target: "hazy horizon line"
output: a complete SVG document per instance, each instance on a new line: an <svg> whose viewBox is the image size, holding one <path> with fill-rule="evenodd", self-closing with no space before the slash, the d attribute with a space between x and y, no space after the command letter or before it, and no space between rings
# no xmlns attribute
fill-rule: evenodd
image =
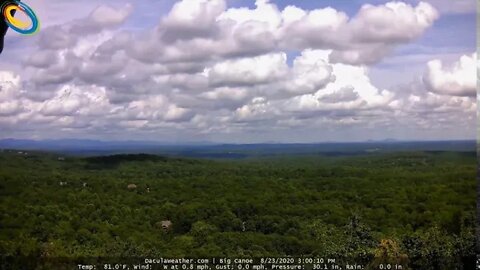
<svg viewBox="0 0 480 270"><path fill-rule="evenodd" d="M341 143L377 143L394 142L398 143L421 142L477 142L477 139L456 139L398 139L394 138L376 139L354 140L342 140L336 141L332 140L318 141L277 141L273 140L269 141L247 142L233 142L211 141L206 140L192 141L170 141L148 140L136 140L130 139L116 140L94 139L68 138L42 139L34 139L14 138L8 137L10 138L0 138L0 142L13 141L21 142L19 141L38 142L53 142L80 141L102 143L127 143L146 144L150 143L159 145L163 144L170 145L182 145L199 144L222 145L243 145L266 144L264 145L273 144L318 144Z"/></svg>

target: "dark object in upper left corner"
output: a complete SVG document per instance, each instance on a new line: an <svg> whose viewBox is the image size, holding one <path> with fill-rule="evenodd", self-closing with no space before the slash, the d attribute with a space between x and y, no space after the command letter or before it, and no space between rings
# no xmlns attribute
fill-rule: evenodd
<svg viewBox="0 0 480 270"><path fill-rule="evenodd" d="M4 39L9 27L6 23L5 20L5 18L2 11L0 9L0 54L2 53L4 46ZM0 6L3 6L5 3L10 2L14 2L10 0L0 0ZM12 10L11 13L12 16L14 16L15 12L15 10Z"/></svg>

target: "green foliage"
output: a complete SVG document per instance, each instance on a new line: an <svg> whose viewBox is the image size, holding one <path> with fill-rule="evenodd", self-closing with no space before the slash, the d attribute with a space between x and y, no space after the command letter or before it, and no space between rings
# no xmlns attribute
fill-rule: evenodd
<svg viewBox="0 0 480 270"><path fill-rule="evenodd" d="M372 263L407 261L411 269L461 269L466 263L461 257L474 255L476 164L475 155L451 152L406 152L352 156L298 156L271 158L259 158L231 161L220 161L168 158L146 155L124 155L81 159L72 156L60 161L54 154L31 153L27 156L5 151L0 155L0 254L9 256L58 257L119 256L256 256L304 255L309 256L356 257ZM163 230L161 221L172 221L172 229Z"/></svg>

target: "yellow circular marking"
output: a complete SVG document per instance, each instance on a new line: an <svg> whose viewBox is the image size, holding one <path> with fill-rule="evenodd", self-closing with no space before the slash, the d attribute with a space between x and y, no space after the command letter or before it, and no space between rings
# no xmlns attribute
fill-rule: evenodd
<svg viewBox="0 0 480 270"><path fill-rule="evenodd" d="M11 11L14 10L20 11L23 12L23 9L19 8L20 7L13 5L9 5L11 6L6 7L5 12L6 19L12 24L20 28L26 28L30 26L30 24L15 18L14 16L13 18Z"/></svg>

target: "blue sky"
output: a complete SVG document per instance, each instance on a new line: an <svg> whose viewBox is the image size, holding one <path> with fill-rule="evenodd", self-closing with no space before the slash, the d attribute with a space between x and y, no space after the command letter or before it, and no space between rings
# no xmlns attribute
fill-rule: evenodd
<svg viewBox="0 0 480 270"><path fill-rule="evenodd" d="M393 138L404 140L452 139L473 139L476 133L475 70L476 18L473 0L433 0L421 3L415 0L392 3L384 1L322 1L184 0L180 1L122 0L50 0L28 0L42 21L43 27L38 35L28 37L9 31L0 67L0 137L51 139L58 138L118 139L180 141L253 142L271 141L294 142L347 141Z"/></svg>
<svg viewBox="0 0 480 270"><path fill-rule="evenodd" d="M431 55L431 58L440 58L446 61L453 61L452 56L458 56L475 51L476 45L476 14L474 8L470 12L454 13L443 13L433 26L429 29L417 40L409 44L405 44L396 48L392 56L417 55ZM125 25L127 27L131 27L140 31L143 29L152 27L156 25L160 16L167 14L176 1L171 0L164 1L138 1L137 10ZM274 1L277 7L281 10L288 6L295 6L307 10L332 7L347 14L351 17L354 16L363 5L368 4L372 5L385 3L387 1L343 0L309 1L305 0L295 1L289 0L279 0ZM384 87L395 85L405 79L394 75L386 75L386 70L390 70L394 73L399 66L381 62L371 68L374 70L372 79L378 84ZM229 7L240 8L255 8L255 0L230 0L227 2ZM425 62L418 63L412 60L410 69L420 72ZM288 51L288 63L291 65L295 57L299 55L300 51ZM419 3L413 0L406 2L413 3Z"/></svg>

